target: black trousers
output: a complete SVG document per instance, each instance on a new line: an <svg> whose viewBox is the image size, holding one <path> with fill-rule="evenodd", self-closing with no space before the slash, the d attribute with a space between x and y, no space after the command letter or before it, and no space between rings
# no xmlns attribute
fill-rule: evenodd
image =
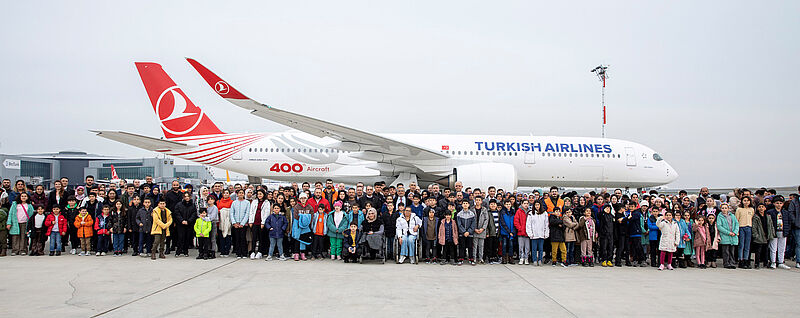
<svg viewBox="0 0 800 318"><path fill-rule="evenodd" d="M198 237L198 245L199 255L202 256L206 255L210 256L211 252L211 242L209 237Z"/></svg>
<svg viewBox="0 0 800 318"><path fill-rule="evenodd" d="M437 256L435 245L435 240L432 240L422 239L423 247L422 254L422 258L425 259L435 259Z"/></svg>
<svg viewBox="0 0 800 318"><path fill-rule="evenodd" d="M650 240L650 246L649 244L650 252L650 263L652 267L658 267L660 264L659 258L660 254L658 249L660 242L660 240Z"/></svg>
<svg viewBox="0 0 800 318"><path fill-rule="evenodd" d="M628 261L628 252L629 242L628 244L629 238L625 235L617 237L616 252L615 264L621 264L622 260Z"/></svg>
<svg viewBox="0 0 800 318"><path fill-rule="evenodd" d="M129 231L125 236L126 242L125 249L126 251L129 246L133 251L134 253L137 251L139 243L139 237L138 226L137 229L133 232Z"/></svg>
<svg viewBox="0 0 800 318"><path fill-rule="evenodd" d="M612 237L600 237L599 240L600 241L599 248L600 261L612 261L613 255L613 241Z"/></svg>
<svg viewBox="0 0 800 318"><path fill-rule="evenodd" d="M189 225L178 224L175 228L175 233L176 233L175 237L173 241L175 245L176 251L176 255L180 254L184 254L188 255L188 239L194 237L193 229L191 229Z"/></svg>
<svg viewBox="0 0 800 318"><path fill-rule="evenodd" d="M269 242L268 238L268 234L269 230L265 228L261 228L261 225L257 225L253 224L249 229L251 236L251 243L248 247L250 253L258 252L263 254L261 255L266 255Z"/></svg>
<svg viewBox="0 0 800 318"><path fill-rule="evenodd" d="M768 244L751 243L752 249L755 255L755 264L765 266L763 267L769 266L769 251Z"/></svg>
<svg viewBox="0 0 800 318"><path fill-rule="evenodd" d="M499 240L498 236L488 236L484 243L484 255L487 261L491 261L498 258Z"/></svg>
<svg viewBox="0 0 800 318"><path fill-rule="evenodd" d="M80 239L77 235L77 229L74 225L74 223L71 223L68 230L68 236L71 246L72 249L79 249L80 247Z"/></svg>
<svg viewBox="0 0 800 318"><path fill-rule="evenodd" d="M233 252L239 257L247 257L247 248L246 233L247 229L244 227L238 228L234 227L232 230L233 248Z"/></svg>
<svg viewBox="0 0 800 318"><path fill-rule="evenodd" d="M443 246L443 252L442 257L441 259L446 261L449 260L455 260L456 256L455 254L456 250L456 247L452 241L446 241L444 246L443 244L442 248Z"/></svg>
<svg viewBox="0 0 800 318"><path fill-rule="evenodd" d="M633 237L629 239L629 248L631 257L633 261L640 262L645 260L645 258L642 244L641 243L641 237Z"/></svg>
<svg viewBox="0 0 800 318"><path fill-rule="evenodd" d="M472 236L467 237L459 237L459 259L463 260L464 259L474 259L474 254L472 246L473 238Z"/></svg>
<svg viewBox="0 0 800 318"><path fill-rule="evenodd" d="M323 254L324 242L325 235L318 235L314 234L312 239L311 250L313 254L313 256L320 256L320 258Z"/></svg>

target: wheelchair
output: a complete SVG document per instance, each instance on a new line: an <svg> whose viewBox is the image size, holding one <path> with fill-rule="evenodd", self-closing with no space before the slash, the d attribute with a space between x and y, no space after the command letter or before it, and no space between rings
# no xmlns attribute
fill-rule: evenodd
<svg viewBox="0 0 800 318"><path fill-rule="evenodd" d="M373 248L369 246L369 242L365 240L361 243L360 248L358 260L358 264L363 264L365 260L372 260L369 256L370 252L374 252L376 256L374 260L379 261L383 264L385 264L387 252L387 240L385 236L383 236L382 241L382 246L377 248Z"/></svg>
<svg viewBox="0 0 800 318"><path fill-rule="evenodd" d="M422 244L421 239L418 235L415 241L415 252L413 258L414 264L418 264L421 257L422 251ZM393 244L394 258L396 263L399 264L400 251L400 247L399 238L395 237L393 240Z"/></svg>

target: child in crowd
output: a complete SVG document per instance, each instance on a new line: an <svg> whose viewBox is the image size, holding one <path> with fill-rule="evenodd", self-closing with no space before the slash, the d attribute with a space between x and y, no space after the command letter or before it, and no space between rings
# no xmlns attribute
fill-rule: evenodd
<svg viewBox="0 0 800 318"><path fill-rule="evenodd" d="M279 260L283 261L287 260L283 252L283 235L288 226L288 221L286 217L282 212L281 205L275 204L271 206L272 212L265 221L265 227L269 232L270 244L266 261L271 261L276 245L279 253ZM341 251L341 239L339 245ZM339 205L341 208L341 203L337 202ZM336 209L336 204L334 204L334 209ZM333 242L331 245L333 250Z"/></svg>
<svg viewBox="0 0 800 318"><path fill-rule="evenodd" d="M565 241L565 237L566 227L562 218L560 208L556 206L552 208L552 212L548 218L549 235L551 246L552 262L553 266L561 265L562 267L566 267L566 257L567 251ZM559 263L559 252L561 257Z"/></svg>
<svg viewBox="0 0 800 318"><path fill-rule="evenodd" d="M477 224L475 212L469 208L470 202L464 199L461 203L462 210L458 212L456 222L458 226L459 239L462 243L459 249L459 260L458 264L461 265L466 258L471 265L475 265L472 245L473 241L474 232Z"/></svg>
<svg viewBox="0 0 800 318"><path fill-rule="evenodd" d="M735 215L731 211L730 205L723 203L720 206L720 212L717 216L716 225L720 237L719 242L719 249L721 252L723 260L723 266L727 269L736 269L734 253L737 245L739 244L739 223Z"/></svg>
<svg viewBox="0 0 800 318"><path fill-rule="evenodd" d="M77 227L74 225L75 219L80 212L77 200L74 196L69 196L67 199L67 203L64 209L62 209L61 214L67 219L68 225L67 233L68 239L71 245L70 254L76 254L80 246L80 239L77 235ZM62 242L65 242L64 237L62 237Z"/></svg>
<svg viewBox="0 0 800 318"><path fill-rule="evenodd" d="M326 233L329 238L330 244L330 255L332 260L341 260L342 251L343 233L348 227L347 217L342 209L343 205L341 201L336 201L333 205L333 211L327 215L325 224L326 224L327 229ZM388 210L393 211L395 205L388 205Z"/></svg>
<svg viewBox="0 0 800 318"><path fill-rule="evenodd" d="M106 205L103 205L101 214L97 216L96 220L94 223L94 228L97 235L96 252L96 256L105 256L107 251L108 251L109 239L108 239L112 225L110 214L110 207Z"/></svg>
<svg viewBox="0 0 800 318"><path fill-rule="evenodd" d="M768 242L772 239L776 237L775 232L775 228L772 222L772 218L766 214L766 205L763 203L756 203L756 212L752 219L752 239L753 251L755 255L755 259L754 268L765 267L769 266L768 261Z"/></svg>
<svg viewBox="0 0 800 318"><path fill-rule="evenodd" d="M151 260L156 260L156 252L158 252L158 258L164 259L166 250L166 238L170 236L170 227L173 222L171 215L171 211L166 207L166 202L164 199L160 199L156 208L153 209L152 214L152 218L153 224L151 230L151 235L153 235L153 249L151 255Z"/></svg>
<svg viewBox="0 0 800 318"><path fill-rule="evenodd" d="M121 256L123 251L125 234L127 233L127 218L125 206L121 201L116 201L110 218L112 238L113 244L114 256Z"/></svg>
<svg viewBox="0 0 800 318"><path fill-rule="evenodd" d="M91 245L91 238L93 235L93 228L94 220L88 212L87 208L84 206L79 209L79 213L76 217L74 223L76 230L76 234L80 241L80 250L79 256L86 256L90 255Z"/></svg>
<svg viewBox="0 0 800 318"><path fill-rule="evenodd" d="M27 225L29 234L31 239L30 256L42 256L44 253L44 244L47 238L45 234L46 230L44 223L46 216L44 213L45 209L43 205L36 205L36 213L33 217L31 222L30 220Z"/></svg>
<svg viewBox="0 0 800 318"><path fill-rule="evenodd" d="M577 241L576 231L578 230L578 223L577 219L573 215L573 209L565 207L565 209L562 217L562 221L564 225L564 232L566 251L566 262L567 266L576 266L575 257L575 245ZM572 202L568 200L565 203L568 202Z"/></svg>
<svg viewBox="0 0 800 318"><path fill-rule="evenodd" d="M473 241L473 252L475 256L475 261L480 264L484 264L484 245L487 235L488 228L491 221L491 216L487 213L487 209L483 205L482 197L476 196L474 199L474 204L471 210L476 216L476 226Z"/></svg>
<svg viewBox="0 0 800 318"><path fill-rule="evenodd" d="M772 199L773 208L767 211L767 213L770 217L775 228L775 237L769 241L770 257L771 264L770 268L790 269L790 267L784 264L785 252L787 241L787 237L791 231L791 225L789 221L784 219L785 210L783 209L785 199L781 196L777 196Z"/></svg>
<svg viewBox="0 0 800 318"><path fill-rule="evenodd" d="M685 249L689 248L689 255L691 255L691 231L689 222L692 220L686 220L680 211L676 211L674 215L676 223L677 223L680 231L680 238L679 243L677 247L675 257L680 268L686 268L687 266L685 256Z"/></svg>
<svg viewBox="0 0 800 318"><path fill-rule="evenodd" d="M344 238L343 240L344 244L343 257L345 263L354 263L358 261L359 255L361 253L360 248L360 241L363 233L359 229L357 224L354 221L350 223L349 229L345 230L343 234Z"/></svg>
<svg viewBox="0 0 800 318"><path fill-rule="evenodd" d="M544 240L550 236L549 220L548 220L549 216L543 208L531 209L527 214L526 222L524 223L526 228L525 232L528 236L530 241L525 243L529 248L524 248L520 246L520 259L519 264L529 264L528 259L528 254L532 253L532 260L535 266L542 266L544 250ZM521 207L527 206L528 205L527 201L522 201ZM531 244L532 246L532 252L530 249ZM521 245L524 243L520 240Z"/></svg>
<svg viewBox="0 0 800 318"><path fill-rule="evenodd" d="M513 262L513 245L516 231L514 227L514 219L516 210L513 207L513 203L509 200L505 200L503 203L503 207L500 212L499 223L499 236L501 240L502 252L502 260L501 264L507 264Z"/></svg>
<svg viewBox="0 0 800 318"><path fill-rule="evenodd" d="M615 221L613 212L610 205L603 205L601 209L601 213L597 213L597 223L599 246L599 256L603 267L611 267L615 266L612 262L613 258L613 244Z"/></svg>
<svg viewBox="0 0 800 318"><path fill-rule="evenodd" d="M357 222L357 225L360 231L361 225L363 222L365 218L364 211L360 210L358 204L350 206L350 211L348 214L348 224L353 222Z"/></svg>
<svg viewBox="0 0 800 318"><path fill-rule="evenodd" d="M490 215L489 225L486 242L486 257L489 264L498 264L500 263L498 255L499 244L499 233L501 212L499 208L499 205L495 199L490 199L488 204L489 208L488 214Z"/></svg>
<svg viewBox="0 0 800 318"><path fill-rule="evenodd" d="M8 213L8 208L3 203L7 200L3 197L0 201L0 257L3 257L7 255L6 251L8 239L8 229L6 225L8 221L9 214Z"/></svg>
<svg viewBox="0 0 800 318"><path fill-rule="evenodd" d="M650 253L650 263L651 267L658 267L660 262L659 261L659 251L660 237L661 233L657 225L657 220L660 215L661 210L656 207L649 207L649 216L647 219L648 236ZM643 206L644 209L648 206Z"/></svg>
<svg viewBox="0 0 800 318"><path fill-rule="evenodd" d="M710 244L709 236L708 231L708 227L705 223L705 219L701 216L698 215L695 220L694 224L692 226L692 237L694 238L693 245L696 251L697 263L698 268L702 269L706 269L705 257L706 251Z"/></svg>
<svg viewBox="0 0 800 318"><path fill-rule="evenodd" d="M708 236L709 244L708 242L705 258L707 267L716 268L717 256L718 245L720 240L718 233L716 221L716 214L710 213L706 215L708 232Z"/></svg>
<svg viewBox="0 0 800 318"><path fill-rule="evenodd" d="M453 213L446 213L440 223L437 237L439 244L443 248L439 264L444 265L449 261L452 265L456 265L455 258L456 258L455 253L456 247L459 243L458 226L453 218ZM450 206L454 206L451 202Z"/></svg>
<svg viewBox="0 0 800 318"><path fill-rule="evenodd" d="M422 250L422 258L428 265L432 262L437 262L436 246L435 242L437 241L438 231L437 231L439 223L436 217L436 213L435 209L428 209L428 216L422 220L422 225L419 232L419 236L422 242L423 249Z"/></svg>
<svg viewBox="0 0 800 318"><path fill-rule="evenodd" d="M211 223L211 231L209 239L210 245L208 252L209 259L214 259L216 258L215 254L217 249L217 234L220 222L219 209L216 204L217 199L214 195L209 195L206 199L206 207L207 217Z"/></svg>
<svg viewBox="0 0 800 318"><path fill-rule="evenodd" d="M139 235L138 246L136 248L138 253L143 257L150 256L152 248L152 237L150 233L152 226L152 210L153 210L150 198L145 198L142 205L137 212L136 218L136 222L138 226L138 233L132 235Z"/></svg>
<svg viewBox="0 0 800 318"><path fill-rule="evenodd" d="M326 236L327 232L325 205L320 204L317 208L312 217L311 230L313 234L312 241L312 245L311 249L314 259L323 259L323 254L324 240Z"/></svg>
<svg viewBox="0 0 800 318"><path fill-rule="evenodd" d="M531 252L531 245L534 244L534 251L539 245L539 242L543 246L545 237L541 237L541 241L535 241L528 231L528 218L542 210L540 203L535 205L533 209L530 208L528 201L523 201L519 208L516 211L514 218L514 227L516 230L519 261L519 265L528 264ZM539 249L543 251L543 247ZM536 259L534 259L534 263L536 263Z"/></svg>
<svg viewBox="0 0 800 318"><path fill-rule="evenodd" d="M595 222L592 217L592 209L588 207L584 209L583 216L579 219L576 231L577 241L579 241L581 252L582 267L593 267L593 253L592 248L598 237L598 234ZM604 262L602 266L606 266Z"/></svg>
<svg viewBox="0 0 800 318"><path fill-rule="evenodd" d="M54 205L52 208L52 213L45 218L44 226L47 228L46 235L50 240L50 251L49 256L53 256L55 255L60 256L61 254L62 235L66 235L68 230L67 220L60 212L60 206Z"/></svg>
<svg viewBox="0 0 800 318"><path fill-rule="evenodd" d="M681 239L681 231L677 223L673 219L673 213L670 211L666 211L664 216L660 216L657 220L657 224L661 234L659 245L660 255L660 263L659 270L665 269L665 265L666 263L669 270L674 270L672 263L672 258L677 249L679 243Z"/></svg>
<svg viewBox="0 0 800 318"><path fill-rule="evenodd" d="M210 252L210 234L212 227L211 222L208 218L207 208L202 208L199 213L199 217L195 221L194 227L195 235L198 241L198 255L196 259L208 260Z"/></svg>

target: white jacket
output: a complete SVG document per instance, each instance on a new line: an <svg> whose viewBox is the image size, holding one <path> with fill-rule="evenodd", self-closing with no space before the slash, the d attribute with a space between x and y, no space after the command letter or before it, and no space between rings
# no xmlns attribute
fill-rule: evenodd
<svg viewBox="0 0 800 318"><path fill-rule="evenodd" d="M255 215L258 207L258 199L252 199L250 206L249 215L249 219L248 224L253 224L255 219ZM263 225L271 212L270 201L265 200L261 212L261 225Z"/></svg>
<svg viewBox="0 0 800 318"><path fill-rule="evenodd" d="M534 212L530 212L527 214L526 227L526 232L530 239L543 239L549 237L549 214L545 212L546 213L537 214Z"/></svg>
<svg viewBox="0 0 800 318"><path fill-rule="evenodd" d="M417 226L422 226L422 221L419 217L414 214L413 213L407 222L404 216L399 217L396 222L396 237L403 237L407 232L411 235L416 236L418 235L418 228L416 232L414 229Z"/></svg>
<svg viewBox="0 0 800 318"><path fill-rule="evenodd" d="M659 250L667 252L675 252L680 241L681 241L680 230L678 224L673 219L671 222L667 222L663 217L659 217L656 223L661 233L659 245ZM719 237L719 233L717 233L717 237Z"/></svg>

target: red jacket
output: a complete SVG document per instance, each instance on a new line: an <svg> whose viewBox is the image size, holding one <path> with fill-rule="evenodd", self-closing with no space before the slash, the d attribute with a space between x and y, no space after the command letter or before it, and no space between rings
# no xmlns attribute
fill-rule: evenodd
<svg viewBox="0 0 800 318"><path fill-rule="evenodd" d="M527 237L526 229L527 213L527 212L520 208L515 214L514 219L514 226L517 231L517 235L521 237Z"/></svg>
<svg viewBox="0 0 800 318"><path fill-rule="evenodd" d="M62 214L59 214L57 222L58 222L58 229L61 235L65 235L68 229L68 225L67 220ZM46 235L50 236L56 219L54 214L51 214L45 217L44 226L48 227L47 228Z"/></svg>
<svg viewBox="0 0 800 318"><path fill-rule="evenodd" d="M325 208L325 213L327 213L331 211L331 206L327 199L323 196L321 196L319 201L318 201L313 197L315 196L310 196L312 197L308 199L307 204L311 205L312 209L313 207L313 212L317 212L318 210L318 206L322 204Z"/></svg>

